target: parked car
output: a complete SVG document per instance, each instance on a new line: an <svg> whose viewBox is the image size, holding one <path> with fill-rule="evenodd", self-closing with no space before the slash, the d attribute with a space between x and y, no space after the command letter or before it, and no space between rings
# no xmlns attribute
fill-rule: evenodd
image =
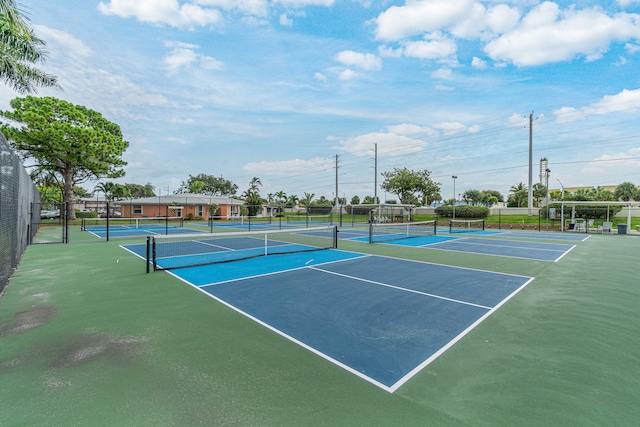
<svg viewBox="0 0 640 427"><path fill-rule="evenodd" d="M117 211L115 211L109 214L110 219L111 218L117 217L121 217L121 212ZM105 218L107 217L107 213L105 212L104 212L100 214L100 218Z"/></svg>
<svg viewBox="0 0 640 427"><path fill-rule="evenodd" d="M60 216L60 210L42 210L40 214L41 219L50 219L59 218Z"/></svg>

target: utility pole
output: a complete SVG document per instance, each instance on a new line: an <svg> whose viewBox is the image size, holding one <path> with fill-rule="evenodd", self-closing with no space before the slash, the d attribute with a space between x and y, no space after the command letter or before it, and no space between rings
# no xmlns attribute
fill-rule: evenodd
<svg viewBox="0 0 640 427"><path fill-rule="evenodd" d="M532 168L533 170L532 163L532 139L533 117L533 110L529 117L529 164L528 187L528 216L532 216L533 201L532 178Z"/></svg>
<svg viewBox="0 0 640 427"><path fill-rule="evenodd" d="M374 204L378 204L377 195L377 143L375 143L374 146Z"/></svg>
<svg viewBox="0 0 640 427"><path fill-rule="evenodd" d="M335 160L335 193L336 191L335 200L335 205L336 209L338 209L336 212L340 213L339 208L340 210L339 203L338 182L338 167L339 169L338 162L338 157L339 157L336 153Z"/></svg>

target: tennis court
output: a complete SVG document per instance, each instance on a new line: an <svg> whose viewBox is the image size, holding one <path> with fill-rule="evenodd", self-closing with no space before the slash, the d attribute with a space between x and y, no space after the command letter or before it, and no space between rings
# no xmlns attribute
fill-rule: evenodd
<svg viewBox="0 0 640 427"><path fill-rule="evenodd" d="M89 218L83 219L81 229L101 238L122 238L143 236L166 235L194 233L198 233L203 231L195 228L184 228L184 219L179 217L160 217L156 218L108 218Z"/></svg>
<svg viewBox="0 0 640 427"><path fill-rule="evenodd" d="M633 279L637 276L638 236L592 236L556 263L382 244L371 244L339 239L340 251L326 250L217 264L218 277L202 286L188 285L175 274L208 268L174 270L170 273L145 274L141 258L128 255L119 245L142 242L140 238L108 243L73 227L70 245L31 245L3 297L0 324L0 373L4 384L0 393L9 410L0 412L1 425L75 425L82 423L105 425L450 425L635 425L639 415L637 305L640 292ZM427 354L412 357L431 361L425 367L399 353L397 363L416 364L418 372L403 384L395 381L404 371L385 379L376 366L351 364L351 372L327 343L334 343L340 352L350 348L311 330L307 323L340 320L334 327L346 335L349 330L361 337L370 337L389 316L401 309L412 321L401 323L403 331L386 330L388 335L402 332L413 343L424 320L415 313L429 314L432 297L417 294L413 284L432 286L431 275L447 283L457 271L473 282L453 298L493 308L467 335L430 360ZM497 284L502 276L484 275L485 270L536 278L504 304L477 300L467 290L484 277ZM394 359L393 350L357 343L361 352L371 349L384 363ZM261 260L266 264L283 263L272 275L254 267L252 278L239 266L256 265ZM330 282L326 289L314 278L340 274L358 278ZM212 294L253 314L253 319L212 298ZM265 327L263 323L300 337L299 343ZM281 311L300 332L279 326ZM430 327L446 329L446 319L433 317ZM334 252L354 253L354 259L334 260ZM377 386L357 373L364 367L372 372L363 373L384 386ZM285 258L301 256L299 270ZM261 292L260 298L245 299L245 293ZM405 288L394 290L365 280ZM319 353L341 361L342 368ZM458 266L443 268L442 273L428 266ZM465 306L458 312L475 314ZM312 257L319 263L303 265Z"/></svg>
<svg viewBox="0 0 640 427"><path fill-rule="evenodd" d="M499 238L500 236L519 237L525 234L504 234L493 231L485 230L483 225L477 228L469 227L450 229L449 233L437 230L435 221L426 221L425 222L394 224L372 224L367 237L353 235L352 240L401 246L426 248L430 249L533 260L557 262L576 246L569 244L506 239Z"/></svg>
<svg viewBox="0 0 640 427"><path fill-rule="evenodd" d="M490 272L331 249L326 250L273 239L268 243L270 256L261 256L260 232L197 238L186 244L188 239L168 237L154 249L160 269L171 269L171 274L222 303L334 364L387 391L393 392L445 351L531 281L531 277ZM122 247L146 260L147 245L135 244ZM295 233L307 233L304 239L317 239L322 230L304 230ZM264 232L264 236L271 234L281 239L292 233Z"/></svg>

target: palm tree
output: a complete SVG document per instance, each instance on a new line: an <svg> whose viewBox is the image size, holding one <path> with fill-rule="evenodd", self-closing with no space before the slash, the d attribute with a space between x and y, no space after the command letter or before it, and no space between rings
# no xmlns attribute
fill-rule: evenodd
<svg viewBox="0 0 640 427"><path fill-rule="evenodd" d="M310 206L311 206L314 195L314 193L306 193L305 191L303 198L299 200L300 205L304 206L308 213Z"/></svg>
<svg viewBox="0 0 640 427"><path fill-rule="evenodd" d="M258 177L253 177L249 185L249 189L253 191L258 191L258 187L263 185Z"/></svg>
<svg viewBox="0 0 640 427"><path fill-rule="evenodd" d="M633 183L629 182L623 182L617 186L614 193L616 197L620 200L625 201L636 200L639 198L638 193L638 189Z"/></svg>
<svg viewBox="0 0 640 427"><path fill-rule="evenodd" d="M94 193L100 192L104 193L105 201L111 201L113 198L113 191L115 184L112 182L106 182L102 183L102 182L95 186Z"/></svg>
<svg viewBox="0 0 640 427"><path fill-rule="evenodd" d="M542 199L546 198L547 191L547 187L541 183L535 183L533 187L533 195L536 199L536 206L540 207L540 199Z"/></svg>
<svg viewBox="0 0 640 427"><path fill-rule="evenodd" d="M522 203L527 196L528 196L528 188L524 185L525 184L521 182L516 185L511 187L510 192L513 193L513 197L518 207L522 207Z"/></svg>
<svg viewBox="0 0 640 427"><path fill-rule="evenodd" d="M34 31L20 14L14 0L0 0L0 78L18 92L23 93L33 93L37 87L53 87L60 88L56 77L45 73L32 66L37 63L42 62L46 59L45 42L34 35Z"/></svg>
<svg viewBox="0 0 640 427"><path fill-rule="evenodd" d="M262 205L263 200L258 192L250 189L248 189L243 195L246 205L248 209L249 216L255 216L261 211Z"/></svg>
<svg viewBox="0 0 640 427"><path fill-rule="evenodd" d="M297 195L291 195L289 196L288 197L286 203L292 207L294 207L298 204L300 199L299 198Z"/></svg>

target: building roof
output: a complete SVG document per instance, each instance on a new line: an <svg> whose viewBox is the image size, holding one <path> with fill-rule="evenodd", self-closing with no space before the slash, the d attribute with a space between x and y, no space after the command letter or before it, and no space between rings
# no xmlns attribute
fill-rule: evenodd
<svg viewBox="0 0 640 427"><path fill-rule="evenodd" d="M182 193L180 194L175 194L149 197L133 199L121 202L126 203L148 205L155 205L160 204L165 205L177 203L183 205L208 205L212 203L215 203L219 205L243 205L245 201L232 198L211 196L199 194Z"/></svg>

